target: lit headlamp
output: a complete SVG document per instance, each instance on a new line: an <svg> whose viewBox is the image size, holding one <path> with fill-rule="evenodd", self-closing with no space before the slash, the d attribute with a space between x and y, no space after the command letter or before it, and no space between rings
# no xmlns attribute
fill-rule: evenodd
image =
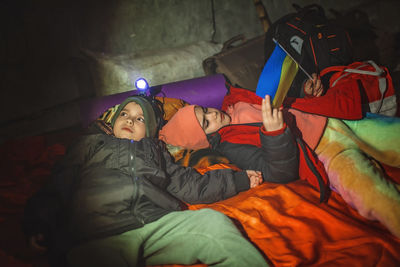
<svg viewBox="0 0 400 267"><path fill-rule="evenodd" d="M135 82L135 86L137 89L139 93L139 95L146 96L150 95L152 98L161 92L161 86L154 86L150 87L149 84L146 79L142 78L138 78Z"/></svg>
<svg viewBox="0 0 400 267"><path fill-rule="evenodd" d="M147 81L143 78L140 78L135 81L135 86L138 90L140 94L146 94L147 90L149 89L149 85Z"/></svg>

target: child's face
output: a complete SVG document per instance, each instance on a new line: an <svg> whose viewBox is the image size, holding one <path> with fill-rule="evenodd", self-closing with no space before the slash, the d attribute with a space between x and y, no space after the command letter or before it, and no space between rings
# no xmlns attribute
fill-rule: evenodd
<svg viewBox="0 0 400 267"><path fill-rule="evenodd" d="M116 120L114 125L113 130L114 135L118 138L130 139L131 140L138 141L145 137L146 131L145 126L145 122L142 109L140 105L134 102L130 102L123 108Z"/></svg>
<svg viewBox="0 0 400 267"><path fill-rule="evenodd" d="M209 134L214 132L225 126L230 124L231 120L230 116L222 111L219 110L214 108L205 108L200 106L196 106L195 109L195 113L196 117L199 122L205 133L205 134Z"/></svg>

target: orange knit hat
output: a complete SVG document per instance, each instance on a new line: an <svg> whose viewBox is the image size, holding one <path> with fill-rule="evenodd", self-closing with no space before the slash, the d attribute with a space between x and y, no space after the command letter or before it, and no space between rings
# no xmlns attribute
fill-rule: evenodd
<svg viewBox="0 0 400 267"><path fill-rule="evenodd" d="M169 121L161 130L159 133L159 139L165 142L165 143L189 149L193 149L195 150L209 147L209 143L205 134L203 130L198 121L194 111L195 105L189 105L179 109Z"/></svg>

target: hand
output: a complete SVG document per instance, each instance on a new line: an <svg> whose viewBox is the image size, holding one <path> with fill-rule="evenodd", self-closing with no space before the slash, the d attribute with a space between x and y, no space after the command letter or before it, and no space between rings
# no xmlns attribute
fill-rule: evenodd
<svg viewBox="0 0 400 267"><path fill-rule="evenodd" d="M321 96L324 90L321 80L317 75L318 74L314 73L312 75L313 79L308 79L304 85L304 91L306 95L306 96L313 97L317 97Z"/></svg>
<svg viewBox="0 0 400 267"><path fill-rule="evenodd" d="M275 131L281 129L284 125L283 115L281 109L273 108L272 108L269 95L266 95L262 102L262 112L263 124L266 131Z"/></svg>
<svg viewBox="0 0 400 267"><path fill-rule="evenodd" d="M43 243L45 240L44 235L40 233L30 236L29 240L29 244L32 249L36 252L41 253L43 253L47 251L47 247L44 246Z"/></svg>
<svg viewBox="0 0 400 267"><path fill-rule="evenodd" d="M262 173L260 171L248 170L246 170L246 172L249 178L250 182L250 188L253 188L263 183Z"/></svg>

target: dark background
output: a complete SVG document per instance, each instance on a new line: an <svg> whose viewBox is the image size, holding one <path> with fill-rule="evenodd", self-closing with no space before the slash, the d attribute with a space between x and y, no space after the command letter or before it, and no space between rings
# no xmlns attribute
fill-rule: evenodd
<svg viewBox="0 0 400 267"><path fill-rule="evenodd" d="M123 61L129 56L133 60L140 57L144 60L154 54L176 54L175 60L167 69L152 67L146 70L161 78L160 84L204 75L199 64L192 66L197 72L180 73L180 77L174 76L174 69L187 62L178 51L190 45L213 41L216 45L220 45L229 38L242 33L250 39L264 33L252 0L71 0L1 0L0 5L0 83L2 95L0 105L0 143L11 138L44 133L78 126L80 120L79 101L90 97L115 93L123 89L115 88L99 93L95 82L102 79L91 70L87 55L81 51L90 51L102 60L106 57ZM395 77L399 62L399 47L397 37L400 30L400 0L360 0L282 1L262 0L272 22L287 13L293 11L292 2L303 6L314 2L324 7L328 16L334 16L330 9L335 9L341 16L358 9L365 14L359 19L360 23L351 25L357 35L356 41L357 53L364 59L373 59L390 68ZM202 57L212 55L215 51L206 46L199 55L192 51L187 57ZM142 71L139 65L137 72Z"/></svg>

